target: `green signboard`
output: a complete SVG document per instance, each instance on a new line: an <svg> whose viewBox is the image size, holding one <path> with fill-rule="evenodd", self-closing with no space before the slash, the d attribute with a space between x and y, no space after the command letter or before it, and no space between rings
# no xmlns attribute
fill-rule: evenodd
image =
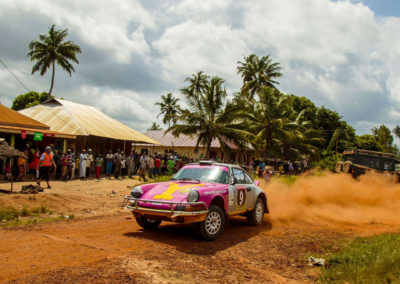
<svg viewBox="0 0 400 284"><path fill-rule="evenodd" d="M34 132L34 141L42 141L43 137L43 133L39 132Z"/></svg>

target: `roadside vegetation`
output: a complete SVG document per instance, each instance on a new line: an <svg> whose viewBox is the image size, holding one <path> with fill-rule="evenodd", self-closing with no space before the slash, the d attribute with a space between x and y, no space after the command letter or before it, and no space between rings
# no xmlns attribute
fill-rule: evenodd
<svg viewBox="0 0 400 284"><path fill-rule="evenodd" d="M400 233L386 234L363 238L358 238L352 241L340 251L326 258L327 264L322 270L321 281L325 283L400 283Z"/></svg>
<svg viewBox="0 0 400 284"><path fill-rule="evenodd" d="M20 211L12 207L4 208L0 208L0 228L5 228L9 227L22 226L31 224L44 223L60 220L69 220L74 219L75 216L72 214L56 214L51 210L46 207L45 205L35 208L30 209L23 207Z"/></svg>

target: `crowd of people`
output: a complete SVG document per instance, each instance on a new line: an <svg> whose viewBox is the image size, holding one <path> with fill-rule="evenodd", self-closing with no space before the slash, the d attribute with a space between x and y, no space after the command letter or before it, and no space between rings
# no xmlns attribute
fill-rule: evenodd
<svg viewBox="0 0 400 284"><path fill-rule="evenodd" d="M18 181L22 181L28 173L35 177L40 186L41 180L46 180L48 188L52 188L49 183L50 178L66 181L78 178L84 180L94 177L99 179L102 172L104 171L107 179L114 179L133 178L134 175L138 175L140 180L146 181L146 177L150 178L157 177L161 175L171 175L175 173L187 163L194 162L193 160L175 153L171 153L148 155L144 153L139 154L133 151L129 153L125 153L119 149L115 152L110 150L105 154L100 153L94 154L91 148L83 148L79 154L69 148L65 153L52 145L46 146L42 152L37 148L27 148L23 150L27 159L21 156L12 163L7 159L4 170L5 178L9 180L13 177Z"/></svg>
<svg viewBox="0 0 400 284"><path fill-rule="evenodd" d="M46 146L42 152L37 148L27 148L23 150L27 159L20 157L15 160L12 165L9 160L6 161L4 170L5 178L9 180L13 177L17 180L22 181L26 174L30 173L36 179L39 186L43 180L47 182L47 187L51 188L49 181L53 176L55 180L61 180L66 181L78 178L84 180L91 178L100 179L101 173L104 172L107 179L116 179L133 178L134 175L138 175L140 180L146 181L146 177L153 178L163 175L172 175L185 165L194 162L194 160L176 153L157 153L150 155L143 153L139 154L133 151L128 154L118 148L114 153L111 149L106 154L98 153L94 153L90 147L83 148L79 154L69 148L65 153L53 145ZM308 167L308 161L304 160L295 162L289 161L267 162L260 160L255 160L248 164L241 165L249 171L252 171L255 176L262 177L267 180L271 179L273 175L283 175L302 174Z"/></svg>

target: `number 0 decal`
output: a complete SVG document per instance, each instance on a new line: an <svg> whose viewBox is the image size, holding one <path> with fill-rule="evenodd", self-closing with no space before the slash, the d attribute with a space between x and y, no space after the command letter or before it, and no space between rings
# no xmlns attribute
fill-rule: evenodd
<svg viewBox="0 0 400 284"><path fill-rule="evenodd" d="M237 192L237 205L239 206L243 206L245 204L246 200L246 190L241 190Z"/></svg>

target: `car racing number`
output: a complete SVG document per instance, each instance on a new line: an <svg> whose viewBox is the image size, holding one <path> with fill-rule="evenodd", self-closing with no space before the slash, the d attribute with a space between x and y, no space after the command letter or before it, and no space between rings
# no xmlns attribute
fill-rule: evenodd
<svg viewBox="0 0 400 284"><path fill-rule="evenodd" d="M246 203L246 189L244 188L237 188L237 206L240 207L244 206Z"/></svg>

